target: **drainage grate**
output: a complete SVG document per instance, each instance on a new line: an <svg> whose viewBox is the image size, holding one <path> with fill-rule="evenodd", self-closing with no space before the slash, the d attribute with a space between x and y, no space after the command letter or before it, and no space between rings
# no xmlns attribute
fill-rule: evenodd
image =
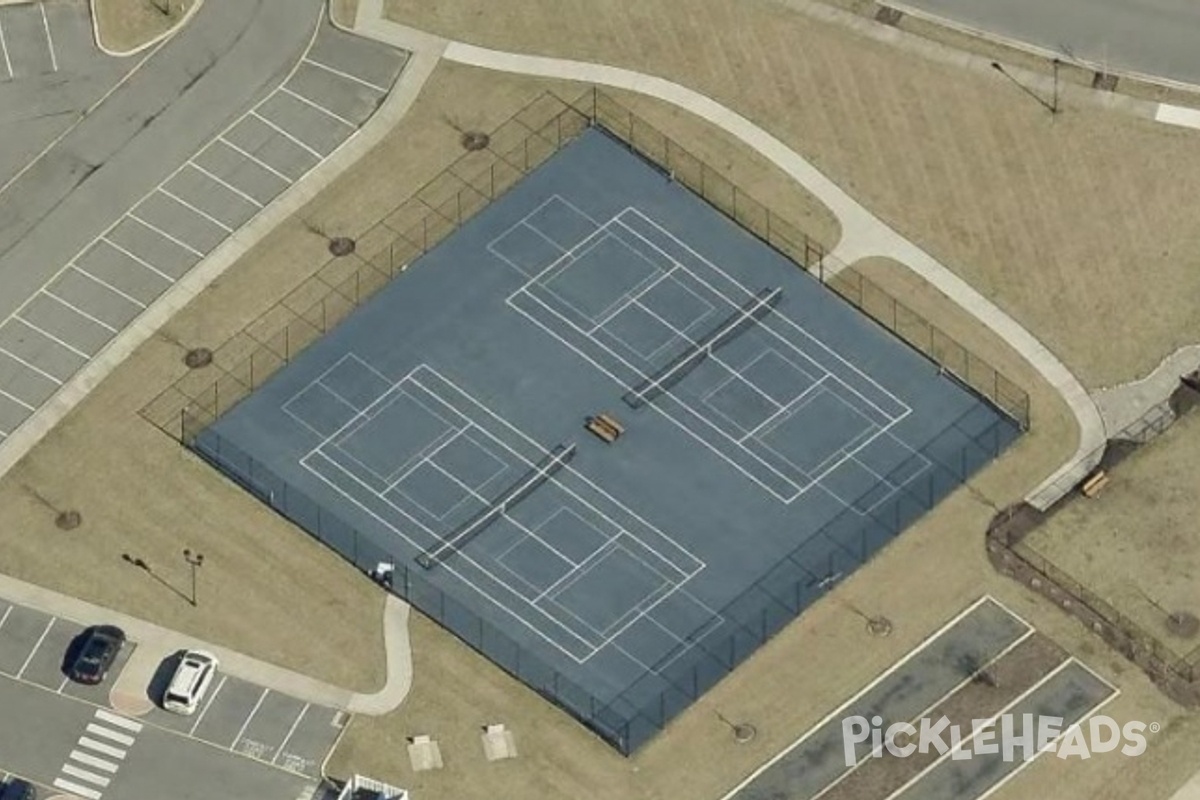
<svg viewBox="0 0 1200 800"><path fill-rule="evenodd" d="M355 240L348 237L336 237L329 240L328 249L331 254L336 257L343 257L352 254L356 248L356 244Z"/></svg>
<svg viewBox="0 0 1200 800"><path fill-rule="evenodd" d="M76 529L82 524L82 517L80 512L73 510L66 510L57 514L55 521L55 525L61 530L67 531Z"/></svg>
<svg viewBox="0 0 1200 800"><path fill-rule="evenodd" d="M490 143L490 137L487 133L478 131L467 131L462 134L460 141L461 146L468 151L479 151L487 148Z"/></svg>
<svg viewBox="0 0 1200 800"><path fill-rule="evenodd" d="M213 357L213 352L208 348L202 347L198 347L187 351L183 359L186 366L192 369L196 369L205 367L212 363Z"/></svg>
<svg viewBox="0 0 1200 800"><path fill-rule="evenodd" d="M1119 80L1118 76L1101 72L1095 72L1093 76L1092 87L1094 89L1112 92L1116 90Z"/></svg>

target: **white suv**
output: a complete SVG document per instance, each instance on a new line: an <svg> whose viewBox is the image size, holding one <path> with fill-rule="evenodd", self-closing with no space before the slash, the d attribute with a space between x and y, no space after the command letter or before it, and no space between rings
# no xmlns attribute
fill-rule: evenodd
<svg viewBox="0 0 1200 800"><path fill-rule="evenodd" d="M186 651L177 668L163 697L163 706L166 710L185 715L194 713L212 682L219 665L218 659L209 652L198 650Z"/></svg>

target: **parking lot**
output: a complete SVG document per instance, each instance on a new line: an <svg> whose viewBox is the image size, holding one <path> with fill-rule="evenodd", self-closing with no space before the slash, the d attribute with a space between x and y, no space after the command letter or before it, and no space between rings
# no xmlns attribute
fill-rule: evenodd
<svg viewBox="0 0 1200 800"><path fill-rule="evenodd" d="M0 600L0 674L36 686L98 706L95 720L82 735L63 768L64 778L78 783L80 770L96 774L97 758L108 759L114 773L125 752L145 730L155 728L193 739L314 780L320 777L320 766L349 718L343 711L308 703L221 672L196 713L190 717L173 714L157 707L135 720L110 713L109 693L137 645L130 641L121 652L106 681L100 686L82 686L66 679L64 657L71 642L85 629L80 624ZM165 661L154 684L145 689L155 703L173 667L174 657Z"/></svg>
<svg viewBox="0 0 1200 800"><path fill-rule="evenodd" d="M355 133L382 102L404 66L408 54L337 31L324 21L311 45L285 81L184 164L80 252L0 324L0 443L127 325L211 251L291 185L301 179ZM40 7L5 8L0 24L30 25L41 19ZM22 54L21 69L44 69L47 65Z"/></svg>

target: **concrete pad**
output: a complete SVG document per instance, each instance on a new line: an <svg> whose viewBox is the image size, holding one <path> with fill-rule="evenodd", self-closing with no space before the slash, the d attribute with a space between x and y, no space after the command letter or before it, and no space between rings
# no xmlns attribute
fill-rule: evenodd
<svg viewBox="0 0 1200 800"><path fill-rule="evenodd" d="M488 726L481 737L485 756L488 761L494 761L514 758L518 755L515 743L515 739L511 731L506 730L503 725Z"/></svg>
<svg viewBox="0 0 1200 800"><path fill-rule="evenodd" d="M110 701L114 708L129 716L144 716L156 707L149 695L149 687L154 676L162 661L171 654L170 649L156 646L152 643L143 643L136 649L119 674L110 692Z"/></svg>
<svg viewBox="0 0 1200 800"><path fill-rule="evenodd" d="M408 746L408 752L412 769L416 772L438 769L444 767L438 743L425 736L416 736Z"/></svg>

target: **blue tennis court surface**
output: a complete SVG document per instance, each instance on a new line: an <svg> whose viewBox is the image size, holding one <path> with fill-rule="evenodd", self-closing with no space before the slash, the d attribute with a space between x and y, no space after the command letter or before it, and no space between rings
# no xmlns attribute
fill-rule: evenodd
<svg viewBox="0 0 1200 800"><path fill-rule="evenodd" d="M365 568L395 564L393 589L628 754L810 604L1016 439L1020 428L785 259L599 131L589 130L420 260L353 315L200 435L194 447L264 500ZM586 419L604 412L624 430L611 443L584 429Z"/></svg>

